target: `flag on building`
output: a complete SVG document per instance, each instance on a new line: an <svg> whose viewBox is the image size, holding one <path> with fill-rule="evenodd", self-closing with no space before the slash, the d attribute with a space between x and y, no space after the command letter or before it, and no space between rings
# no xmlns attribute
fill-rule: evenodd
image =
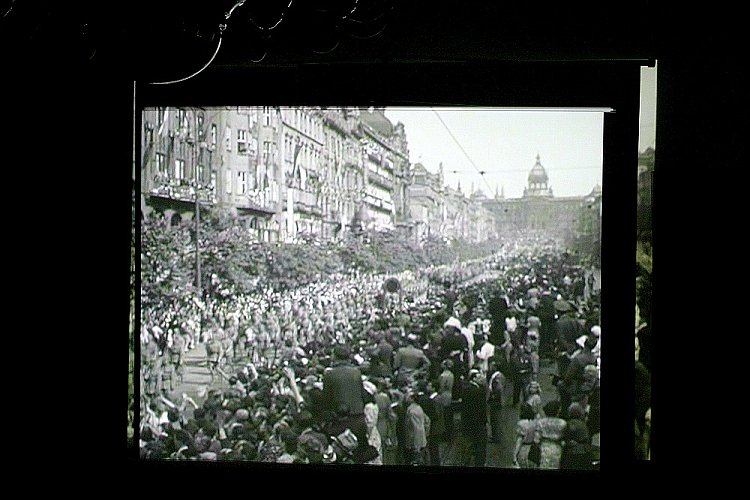
<svg viewBox="0 0 750 500"><path fill-rule="evenodd" d="M169 115L169 109L167 106L164 111L164 113L163 118L159 127L158 134L160 136L161 136L165 128L165 124L167 123Z"/></svg>

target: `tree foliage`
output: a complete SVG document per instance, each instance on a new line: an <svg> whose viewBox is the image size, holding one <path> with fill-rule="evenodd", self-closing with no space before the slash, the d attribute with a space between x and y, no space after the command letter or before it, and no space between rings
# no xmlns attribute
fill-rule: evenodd
<svg viewBox="0 0 750 500"><path fill-rule="evenodd" d="M303 236L293 243L269 243L257 241L252 230L246 228L229 214L218 212L202 213L199 231L199 242L201 273L201 294L205 296L228 295L238 293L250 293L263 289L283 290L314 282L340 273L392 274L406 270L487 256L497 250L497 241L478 243L446 240L435 236L418 243L401 232L392 230L350 233L338 241L321 241L312 236ZM196 293L195 228L193 222L172 228L164 219L155 218L142 223L141 271L141 299L146 307L167 301L182 300Z"/></svg>

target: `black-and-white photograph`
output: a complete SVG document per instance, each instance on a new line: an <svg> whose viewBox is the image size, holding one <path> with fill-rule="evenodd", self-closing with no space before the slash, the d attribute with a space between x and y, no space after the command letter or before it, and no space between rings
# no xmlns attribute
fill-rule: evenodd
<svg viewBox="0 0 750 500"><path fill-rule="evenodd" d="M653 181L656 153L656 118L657 66L641 68L640 111L638 163L637 224L636 247L636 270L635 363L635 453L636 459L651 460L651 374L653 369L652 360L652 285L653 227L652 223Z"/></svg>
<svg viewBox="0 0 750 500"><path fill-rule="evenodd" d="M140 192L134 195L140 217L140 317L130 319L141 357L130 362L139 392L137 428L132 429L143 460L240 461L292 464L370 464L374 466L445 466L538 469L597 469L599 465L599 402L601 314L601 242L604 108L553 108L261 106L163 107L142 108L138 134Z"/></svg>

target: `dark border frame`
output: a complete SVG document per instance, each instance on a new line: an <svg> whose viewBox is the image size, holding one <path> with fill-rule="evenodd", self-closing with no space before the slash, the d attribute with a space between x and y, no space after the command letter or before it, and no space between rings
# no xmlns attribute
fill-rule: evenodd
<svg viewBox="0 0 750 500"><path fill-rule="evenodd" d="M299 64L279 66L223 67L210 68L187 82L170 85L136 84L136 123L140 125L140 109L160 105L210 106L231 105L425 105L536 107L611 107L615 112L605 113L602 236L602 276L605 283L602 293L602 324L607 340L604 356L602 431L604 435L601 470L593 475L601 479L620 476L633 468L633 344L630 336L635 300L634 282L635 274L634 261L636 225L636 178L640 81L640 67L651 63L646 60L623 60L619 61L518 61L441 63L437 62L383 63L367 65L352 63ZM528 472L503 469L448 468L433 469L383 468L336 466L320 469L307 466L282 467L252 463L214 464L142 462L135 456L136 468L140 472L208 470L226 472L252 469L258 473L301 474L305 478L317 474L361 474L364 481L390 474L400 475L421 472L433 476L437 473L451 477L456 474L525 476ZM580 474L541 472L544 479L576 477Z"/></svg>

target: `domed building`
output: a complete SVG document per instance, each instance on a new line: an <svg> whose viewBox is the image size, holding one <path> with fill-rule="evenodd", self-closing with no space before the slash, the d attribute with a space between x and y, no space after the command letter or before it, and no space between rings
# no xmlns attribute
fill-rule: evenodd
<svg viewBox="0 0 750 500"><path fill-rule="evenodd" d="M528 176L528 185L524 190L524 197L552 197L553 195L552 189L548 187L549 178L545 169L540 162L540 155L537 154L536 159L536 163L532 168Z"/></svg>
<svg viewBox="0 0 750 500"><path fill-rule="evenodd" d="M568 197L554 197L547 169L542 164L541 157L537 154L535 164L530 168L522 198L506 198L500 195L484 201L484 205L495 214L496 230L499 235L542 235L546 237L557 238L584 252L597 255L600 238L601 203L602 191L598 184L587 195Z"/></svg>

